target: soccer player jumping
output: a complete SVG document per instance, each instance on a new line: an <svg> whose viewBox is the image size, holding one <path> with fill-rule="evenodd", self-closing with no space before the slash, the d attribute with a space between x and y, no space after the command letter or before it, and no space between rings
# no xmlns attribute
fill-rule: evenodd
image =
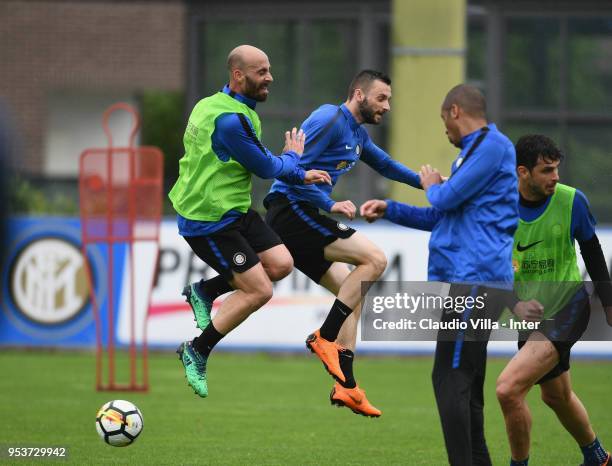
<svg viewBox="0 0 612 466"><path fill-rule="evenodd" d="M372 142L363 124L380 124L385 113L390 110L391 82L387 76L377 71L365 70L357 74L350 84L348 98L342 105L323 105L313 112L300 127L306 134L305 151L298 164L303 168L325 170L331 175L332 185L291 186L284 177L275 181L264 203L267 208L266 222L277 232L291 253L296 267L311 279L333 293L337 297L321 327L307 338L307 347L320 358L326 369L336 380L330 396L331 404L346 406L358 414L374 417L381 416L381 411L371 405L354 379L353 370L354 353L363 282L375 282L383 273L386 267L386 258L383 252L367 238L350 227L319 212L339 213L351 220L356 216L356 206L349 200L336 202L331 197L331 192L339 177L353 168L360 159L387 178L420 188L420 180L417 174L396 161ZM346 264L351 264L356 267L351 271Z"/></svg>
<svg viewBox="0 0 612 466"><path fill-rule="evenodd" d="M177 351L184 367L188 383L200 397L208 396L207 365L209 354L218 342L252 313L264 305L272 296L272 281L280 280L291 272L293 265L291 256L276 234L266 225L258 214L251 209L251 177L253 173L265 179L283 176L288 184L331 183L328 173L317 170L306 171L297 165L304 146L304 133L295 129L286 133L283 154L277 157L262 145L260 120L255 110L257 102L265 102L273 80L267 55L255 47L243 45L232 50L228 57L229 83L219 92L198 102L190 115L184 137L185 153L179 163L179 178L168 195L177 213L179 231L197 256L219 273L217 277L187 286L183 291L193 311L202 334L193 340L182 343ZM210 315L214 299L223 294L235 290L221 305L214 319Z"/></svg>

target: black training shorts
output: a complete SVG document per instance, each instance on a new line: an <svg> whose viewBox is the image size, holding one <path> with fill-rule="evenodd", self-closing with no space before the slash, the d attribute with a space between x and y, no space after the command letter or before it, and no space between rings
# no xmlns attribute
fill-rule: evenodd
<svg viewBox="0 0 612 466"><path fill-rule="evenodd" d="M265 218L266 222L280 237L292 255L295 267L318 284L332 263L324 258L324 248L339 238L345 239L351 236L356 231L343 223L321 214L317 208L306 202L289 202L285 196L277 195L272 198L268 197L264 204L268 210Z"/></svg>
<svg viewBox="0 0 612 466"><path fill-rule="evenodd" d="M549 372L542 377L536 384L539 384L555 378L570 369L570 361L571 349L576 342L582 337L588 325L590 316L590 303L588 295L585 290L581 290L576 298L561 310L549 319L541 322L538 332L544 335L553 344L559 355L559 363ZM524 345L529 336L533 332L520 332L518 345L519 349Z"/></svg>
<svg viewBox="0 0 612 466"><path fill-rule="evenodd" d="M233 272L242 273L248 270L259 262L258 254L282 243L281 239L269 226L265 224L260 215L250 208L246 213L229 225L214 233L204 236L184 237L196 255L220 274L228 281L233 278Z"/></svg>

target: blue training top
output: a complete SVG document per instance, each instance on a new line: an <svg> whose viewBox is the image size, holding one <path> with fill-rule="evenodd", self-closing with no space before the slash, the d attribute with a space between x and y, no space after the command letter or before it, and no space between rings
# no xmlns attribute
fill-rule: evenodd
<svg viewBox="0 0 612 466"><path fill-rule="evenodd" d="M329 213L335 201L329 197L339 177L353 168L357 161L361 159L380 174L390 179L421 188L419 175L396 161L372 142L365 128L355 120L349 109L343 104L339 106L326 104L315 110L304 122L301 128L306 134L305 150L298 164L305 170L318 169L328 171L332 180L332 185L323 184L311 185L296 185L288 183L286 177L279 178L273 183L267 198L272 198L276 194L283 194L292 202L305 201Z"/></svg>
<svg viewBox="0 0 612 466"><path fill-rule="evenodd" d="M426 196L433 207L416 207L388 200L388 206L384 218L402 225L432 232L429 243L428 279L437 281L478 283L485 282L513 282L512 258L513 236L518 224L518 193L515 150L511 141L491 123L487 134L475 151L464 162L464 157L482 130L475 131L463 137L461 143L461 151L451 168L451 177L444 183L430 187Z"/></svg>
<svg viewBox="0 0 612 466"><path fill-rule="evenodd" d="M275 157L258 139L250 121L246 115L234 113L227 113L219 116L215 122L215 129L211 137L213 150L222 161L228 161L231 157L260 178L267 179L284 176L288 182L302 184L305 174L304 170L293 162L298 156L293 150ZM180 236L202 236L211 234L234 222L244 214L230 209L219 221L199 221L189 220L177 214L177 220ZM231 91L227 84L222 91L255 110L256 100Z"/></svg>

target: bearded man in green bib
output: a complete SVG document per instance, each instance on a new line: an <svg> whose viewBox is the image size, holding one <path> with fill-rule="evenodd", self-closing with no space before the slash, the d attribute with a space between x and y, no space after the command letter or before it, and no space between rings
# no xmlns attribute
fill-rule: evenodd
<svg viewBox="0 0 612 466"><path fill-rule="evenodd" d="M261 122L255 110L256 103L266 101L273 78L269 61L264 52L249 45L242 45L231 51L228 58L229 83L220 91L198 102L190 115L184 136L185 154L179 162L179 177L169 195L177 215L178 229L195 254L220 275L186 286L182 292L192 309L201 335L180 345L177 352L184 367L188 383L200 397L208 396L207 367L209 355L216 344L250 315L269 301L272 295L272 282L286 277L294 267L292 257L278 236L251 207L252 173L264 179L278 178L293 184L332 183L328 173L320 170L304 170L297 164L304 149L305 134L295 129L285 132L285 146L281 155L273 155L261 142ZM211 318L212 303L218 296L233 291L221 304L215 317Z"/></svg>
<svg viewBox="0 0 612 466"><path fill-rule="evenodd" d="M582 452L585 465L611 465L610 455L603 447L592 429L586 409L572 390L569 373L570 350L586 330L590 314L590 302L578 267L574 243L577 241L588 272L596 287L606 314L607 323L612 326L612 285L602 250L594 229L595 223L585 195L575 188L559 183L558 167L562 159L562 154L551 139L541 135L529 135L521 138L516 145L517 167L520 197L519 204L520 223L514 238L513 261L517 294L522 299L536 299L543 305L544 313L537 330L519 334L519 351L498 377L496 393L504 415L512 457L509 464L527 466L529 457L531 417L525 398L535 383L540 385L542 399L555 413L564 427L576 441Z"/></svg>

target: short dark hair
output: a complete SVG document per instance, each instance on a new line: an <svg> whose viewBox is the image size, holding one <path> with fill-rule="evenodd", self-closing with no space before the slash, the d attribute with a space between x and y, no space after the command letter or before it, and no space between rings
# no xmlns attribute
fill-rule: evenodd
<svg viewBox="0 0 612 466"><path fill-rule="evenodd" d="M539 158L547 162L562 161L564 156L553 140L546 136L537 134L529 134L521 137L515 145L517 166L525 166L530 171L537 165Z"/></svg>
<svg viewBox="0 0 612 466"><path fill-rule="evenodd" d="M451 89L447 94L442 105L443 110L449 110L453 104L461 108L464 112L473 117L482 118L486 118L486 101L484 96L478 88L467 84L459 84Z"/></svg>
<svg viewBox="0 0 612 466"><path fill-rule="evenodd" d="M348 99L350 100L353 96L356 89L361 88L365 93L370 86L374 81L379 80L383 82L388 85L391 85L391 79L385 74L379 71L367 69L361 71L354 77L349 86L348 93Z"/></svg>

